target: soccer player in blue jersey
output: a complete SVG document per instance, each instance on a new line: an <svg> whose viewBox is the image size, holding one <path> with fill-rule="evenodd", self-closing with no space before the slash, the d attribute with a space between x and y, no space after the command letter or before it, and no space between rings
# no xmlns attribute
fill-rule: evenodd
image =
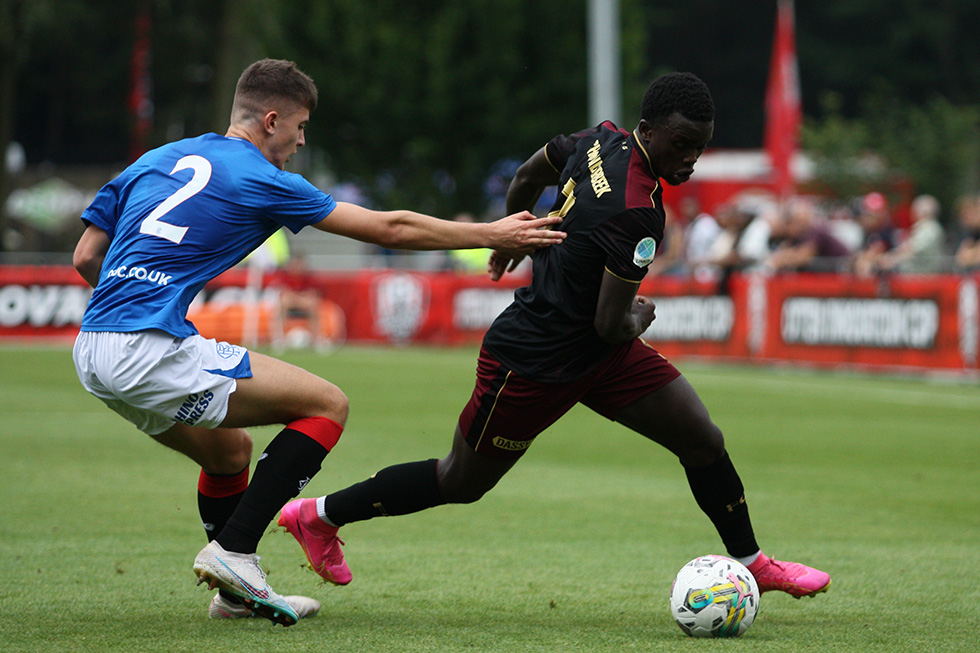
<svg viewBox="0 0 980 653"><path fill-rule="evenodd" d="M730 556L745 564L757 579L761 591L781 590L799 598L825 591L830 586L830 575L802 564L775 560L763 554L755 540L741 481L726 450L723 436L690 384L671 363L640 338L654 320L654 303L636 292L663 238L665 214L662 199L662 181L675 186L688 180L713 134L714 104L707 86L691 73L673 73L656 78L645 93L639 122L632 132L607 122L575 134L556 136L519 167L506 196L508 211L532 208L546 186L557 185L560 190L551 215L562 216L567 238L560 244L534 252L532 284L515 292L515 301L491 324L478 357L476 386L458 421L450 452L445 458L412 462L383 469L365 481L318 499L299 499L286 504L278 521L298 539L314 568L325 578L350 573L339 549L338 526L379 516L408 514L442 504L475 502L494 486L529 448L535 438L578 402L661 445L679 457L697 503L716 528ZM496 251L490 260L491 276L497 279L519 261L509 253Z"/></svg>
<svg viewBox="0 0 980 653"><path fill-rule="evenodd" d="M411 249L498 248L518 253L560 242L565 234L551 230L561 219L537 219L526 210L491 223L464 224L407 211L378 212L338 201L283 167L305 141L304 131L318 100L315 84L290 61L265 59L248 67L238 80L228 132L177 141L148 152L102 188L82 216L86 228L73 253L76 269L94 289L72 354L82 386L161 444L186 455L200 465L199 508L210 542L195 559L194 570L200 582L219 588L210 605L210 617L261 616L286 626L319 610L319 602L302 596L281 597L268 586L256 555L257 543L274 515L310 481L341 434L348 414L348 399L337 386L300 368L233 344L204 339L186 317L187 307L207 282L236 264L282 226L296 233L308 226L390 248ZM258 460L249 483L252 441L244 426L285 424Z"/></svg>

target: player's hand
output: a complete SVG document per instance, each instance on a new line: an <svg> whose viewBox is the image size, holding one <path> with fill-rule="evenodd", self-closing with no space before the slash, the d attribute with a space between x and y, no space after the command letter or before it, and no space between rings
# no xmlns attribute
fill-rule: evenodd
<svg viewBox="0 0 980 653"><path fill-rule="evenodd" d="M645 332L655 318L655 303L648 297L638 295L634 298L634 302L631 308L631 311L641 328L640 333Z"/></svg>
<svg viewBox="0 0 980 653"><path fill-rule="evenodd" d="M495 250L491 254L487 269L492 281L498 281L507 272L513 272L524 258L523 254L514 255L510 253Z"/></svg>
<svg viewBox="0 0 980 653"><path fill-rule="evenodd" d="M537 249L562 242L566 236L564 232L554 231L553 227L561 222L560 216L539 218L527 211L521 211L490 223L492 244L492 249L502 251L511 255L524 255Z"/></svg>

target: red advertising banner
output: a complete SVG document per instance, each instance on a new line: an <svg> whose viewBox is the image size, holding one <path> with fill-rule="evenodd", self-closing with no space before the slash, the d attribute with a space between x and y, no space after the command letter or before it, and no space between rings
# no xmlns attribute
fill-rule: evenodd
<svg viewBox="0 0 980 653"><path fill-rule="evenodd" d="M9 336L46 337L74 337L92 291L73 268L65 266L0 266L0 338Z"/></svg>
<svg viewBox="0 0 980 653"><path fill-rule="evenodd" d="M656 319L642 337L667 357L674 358L689 355L729 358L748 358L750 354L749 343L749 305L750 279L743 277L732 278L725 294L719 293L717 283L703 283L688 279L662 277L643 281L638 292L652 298L656 306Z"/></svg>
<svg viewBox="0 0 980 653"><path fill-rule="evenodd" d="M669 358L692 356L723 360L796 361L823 366L851 366L873 369L909 369L977 372L980 346L980 294L976 278L950 275L864 279L843 275L795 275L789 276L735 275L722 295L716 285L669 277L644 280L639 292L655 299L657 318L643 337ZM370 343L417 343L447 345L478 343L495 317L512 301L514 291L526 282L526 277L510 277L497 284L480 275L384 270L352 272L312 272L304 283L320 295L316 334L328 340ZM0 340L18 337L71 338L76 334L91 291L70 266L0 266ZM259 278L244 268L227 272L208 285L191 306L188 317L208 337L247 344L282 343L292 330L309 327L280 309L280 288L275 276Z"/></svg>
<svg viewBox="0 0 980 653"><path fill-rule="evenodd" d="M942 369L975 369L977 364L976 345L976 283L971 279L952 276L918 277L894 277L883 279L862 279L846 276L801 275L771 278L767 283L765 331L762 347L756 354L761 359L800 360L828 364L848 363L862 366L911 367Z"/></svg>

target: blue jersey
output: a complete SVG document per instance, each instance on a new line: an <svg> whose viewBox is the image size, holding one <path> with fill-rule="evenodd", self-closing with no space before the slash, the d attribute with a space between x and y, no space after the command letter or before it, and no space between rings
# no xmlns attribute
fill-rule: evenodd
<svg viewBox="0 0 980 653"><path fill-rule="evenodd" d="M187 307L208 281L238 263L283 225L295 233L327 216L336 206L335 200L298 175L278 169L250 142L213 133L172 143L148 152L101 189L81 219L106 231L111 240L98 282L82 320L81 331L129 332L156 328L182 338L198 332L186 318Z"/></svg>

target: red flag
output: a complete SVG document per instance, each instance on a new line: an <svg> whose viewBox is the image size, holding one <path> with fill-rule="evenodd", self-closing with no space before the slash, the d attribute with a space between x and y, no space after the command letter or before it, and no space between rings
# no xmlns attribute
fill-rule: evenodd
<svg viewBox="0 0 980 653"><path fill-rule="evenodd" d="M775 193L781 198L787 198L795 189L795 180L792 168L792 161L796 152L800 125L802 117L794 29L794 12L792 0L779 0L773 51L766 94L766 117L764 146L771 162Z"/></svg>
<svg viewBox="0 0 980 653"><path fill-rule="evenodd" d="M150 58L151 16L148 2L137 15L135 25L135 39L130 64L130 84L128 104L132 122L130 138L130 161L134 160L146 151L148 137L152 128L154 109L152 99L152 80L150 68Z"/></svg>

